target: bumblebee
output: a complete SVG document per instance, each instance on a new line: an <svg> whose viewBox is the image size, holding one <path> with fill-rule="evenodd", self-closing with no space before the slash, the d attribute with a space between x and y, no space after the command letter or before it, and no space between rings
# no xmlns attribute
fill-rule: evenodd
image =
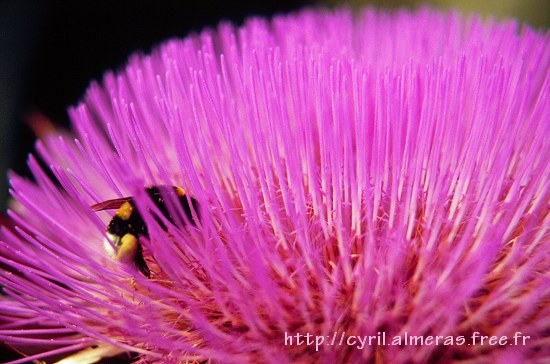
<svg viewBox="0 0 550 364"><path fill-rule="evenodd" d="M117 199L108 200L91 206L94 211L100 211L113 209L117 210L107 226L107 235L117 249L116 254L116 259L121 262L126 263L133 263L145 277L150 278L151 274L150 270L143 256L143 249L139 241L141 237L149 237L147 227L140 214L132 197L126 197ZM175 186L152 186L146 188L146 192L159 210L167 220L173 223L173 219L165 203L165 197L173 196L178 198L184 212L189 221L194 224L192 209L198 214L198 203L193 197L187 197L185 192L182 188ZM167 228L158 217L157 220L159 224L166 232Z"/></svg>

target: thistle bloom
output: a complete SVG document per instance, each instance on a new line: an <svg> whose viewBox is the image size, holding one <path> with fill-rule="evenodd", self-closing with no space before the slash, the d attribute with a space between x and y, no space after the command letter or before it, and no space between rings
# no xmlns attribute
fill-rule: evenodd
<svg viewBox="0 0 550 364"><path fill-rule="evenodd" d="M142 362L176 363L186 361L273 363L308 362L489 362L539 362L550 358L550 183L549 36L524 27L426 10L384 13L368 9L361 12L309 10L268 20L250 19L240 29L227 24L185 39L168 41L148 55L133 55L124 71L107 74L101 84L92 83L82 103L69 110L76 137L53 137L37 144L37 152L52 172L50 176L33 157L28 160L35 182L11 175L12 194L17 203L10 212L18 228L3 229L0 248L4 291L1 306L0 339L35 358L72 356L73 360L134 352ZM129 262L113 258L105 230L115 211L94 211L90 206L106 200L131 196L149 232L139 239L150 278ZM179 186L197 201L191 223L174 198L165 198L174 220L165 219L145 191L145 186Z"/></svg>

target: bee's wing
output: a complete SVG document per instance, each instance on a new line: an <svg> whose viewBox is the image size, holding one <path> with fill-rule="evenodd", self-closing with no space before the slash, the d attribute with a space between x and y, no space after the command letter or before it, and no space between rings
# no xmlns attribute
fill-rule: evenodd
<svg viewBox="0 0 550 364"><path fill-rule="evenodd" d="M92 205L91 207L93 211L100 211L120 208L124 203L129 201L132 199L128 197L126 198L121 198L108 200Z"/></svg>

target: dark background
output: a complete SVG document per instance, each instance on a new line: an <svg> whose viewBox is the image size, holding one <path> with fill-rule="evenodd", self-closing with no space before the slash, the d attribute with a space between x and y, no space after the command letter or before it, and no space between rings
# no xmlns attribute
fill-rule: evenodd
<svg viewBox="0 0 550 364"><path fill-rule="evenodd" d="M20 174L28 175L26 160L33 147L35 137L27 123L32 112L38 112L60 126L68 127L67 106L76 104L83 95L91 80L100 79L105 71L123 67L129 55L138 50L147 52L156 44L170 37L183 37L193 31L198 31L207 26L213 27L223 19L238 24L250 15L262 15L266 16L298 9L309 4L309 0L258 0L228 1L221 0L189 1L166 0L162 1L116 0L74 1L0 0L0 210L5 211L8 186L6 170L11 169Z"/></svg>

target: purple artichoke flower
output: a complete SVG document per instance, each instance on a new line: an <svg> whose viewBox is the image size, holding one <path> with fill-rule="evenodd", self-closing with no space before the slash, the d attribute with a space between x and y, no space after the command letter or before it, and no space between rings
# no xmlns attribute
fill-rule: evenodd
<svg viewBox="0 0 550 364"><path fill-rule="evenodd" d="M69 110L75 137L52 137L37 144L37 151L50 173L32 155L28 162L36 181L11 175L12 195L16 203L9 212L18 228L2 230L0 249L1 279L5 294L1 299L0 340L31 357L16 362L39 359L85 362L129 352L140 362L305 363L543 362L550 359L550 48L549 35L509 22L503 23L428 10L383 12L367 9L361 12L309 10L268 20L253 18L239 28L226 24L185 39L168 41L148 55L133 55L124 71L107 74L101 84L92 83L82 103ZM91 208L105 201L124 198L140 216L145 231L129 243L114 239L106 228L121 211ZM146 188L176 185L182 196L163 192L164 206L154 201Z"/></svg>

